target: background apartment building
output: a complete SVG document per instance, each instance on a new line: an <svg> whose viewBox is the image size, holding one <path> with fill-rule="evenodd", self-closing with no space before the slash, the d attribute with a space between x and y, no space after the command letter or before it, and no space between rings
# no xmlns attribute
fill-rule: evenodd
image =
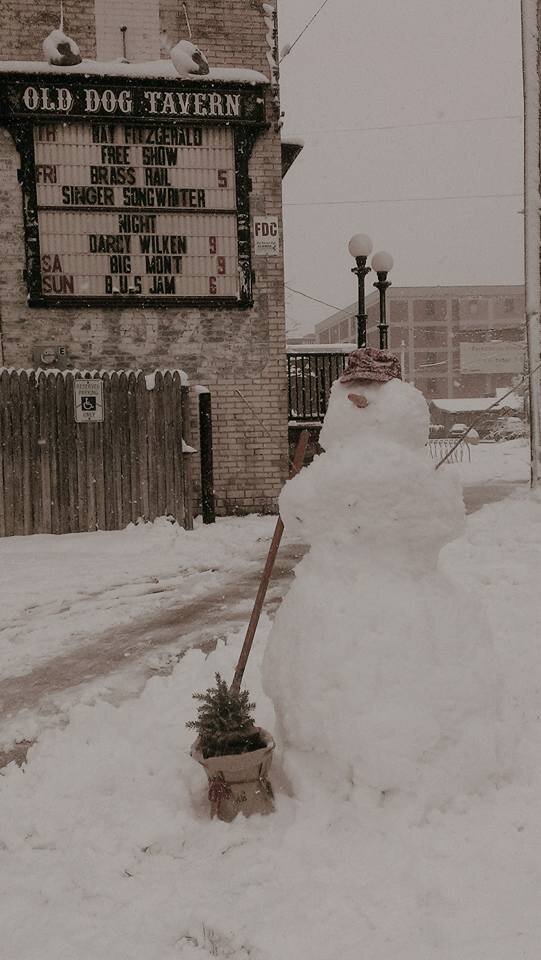
<svg viewBox="0 0 541 960"><path fill-rule="evenodd" d="M428 399L438 398L494 396L497 389L511 385L513 378L522 374L524 367L525 345L525 293L522 285L495 285L491 286L415 287L391 287L388 293L389 338L391 348L403 357L405 378L414 383ZM315 342L321 344L356 343L356 303L318 323L315 328ZM378 346L378 330L379 302L377 292L367 297L368 345Z"/></svg>

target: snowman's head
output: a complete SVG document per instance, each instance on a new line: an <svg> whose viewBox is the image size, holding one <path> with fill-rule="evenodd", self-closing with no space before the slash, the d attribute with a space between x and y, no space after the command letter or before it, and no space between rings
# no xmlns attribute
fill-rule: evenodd
<svg viewBox="0 0 541 960"><path fill-rule="evenodd" d="M350 380L344 383L338 380L332 386L328 408L321 431L319 442L327 453L346 445L355 444L360 445L371 438L386 439L412 449L422 449L428 439L429 416L427 404L422 394L412 385L395 378L383 383L368 383L358 380Z"/></svg>

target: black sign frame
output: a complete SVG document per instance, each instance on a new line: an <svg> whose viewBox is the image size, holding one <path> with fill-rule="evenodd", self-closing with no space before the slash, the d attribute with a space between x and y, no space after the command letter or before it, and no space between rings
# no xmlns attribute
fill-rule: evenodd
<svg viewBox="0 0 541 960"><path fill-rule="evenodd" d="M25 279L28 291L28 302L31 307L44 308L101 307L114 309L159 307L246 308L253 306L253 282L249 199L252 185L249 175L249 161L257 136L269 126L265 119L265 89L263 85L227 84L201 80L181 81L154 78L143 84L139 78L65 75L32 73L28 74L0 74L0 122L11 134L21 158L19 177L21 183L26 257ZM52 122L73 123L81 121L148 126L154 125L225 126L232 127L235 155L239 296L137 296L121 294L98 296L53 296L43 295L33 129L34 125L48 120ZM182 118L148 111L171 93L188 108ZM30 88L40 97L39 109L29 109L23 101L24 92ZM90 113L83 110L89 89L98 108ZM130 102L133 112L126 113L119 105ZM109 107L116 103L116 110L103 110L105 101ZM36 97L32 94L30 102L34 107ZM59 102L65 107L70 109L58 109ZM216 111L210 116L210 107Z"/></svg>

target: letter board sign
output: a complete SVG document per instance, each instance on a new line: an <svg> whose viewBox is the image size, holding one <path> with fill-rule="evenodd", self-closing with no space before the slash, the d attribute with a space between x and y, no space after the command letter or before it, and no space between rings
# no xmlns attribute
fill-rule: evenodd
<svg viewBox="0 0 541 960"><path fill-rule="evenodd" d="M57 80L53 76L25 78L0 77L0 121L10 129L21 154L27 261L26 277L32 306L72 306L76 304L118 306L188 305L247 306L252 304L248 162L257 131L264 126L265 105L261 90L199 82L151 81L148 86L125 78L85 81L71 76Z"/></svg>

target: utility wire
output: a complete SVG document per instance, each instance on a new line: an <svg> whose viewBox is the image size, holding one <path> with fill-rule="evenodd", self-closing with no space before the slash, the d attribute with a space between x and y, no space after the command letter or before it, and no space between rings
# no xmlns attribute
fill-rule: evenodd
<svg viewBox="0 0 541 960"><path fill-rule="evenodd" d="M280 58L279 63L281 63L290 53L293 48L310 26L315 20L326 4L329 0L323 0L323 2L290 46L286 46L285 50L286 50Z"/></svg>
<svg viewBox="0 0 541 960"><path fill-rule="evenodd" d="M319 299L293 288L286 283L284 285L286 289L307 299L321 304L330 307L335 310L340 311L347 308L342 308Z"/></svg>
<svg viewBox="0 0 541 960"><path fill-rule="evenodd" d="M436 120L398 124L380 125L365 127L335 128L324 128L303 130L295 131L299 135L326 133L340 134L343 133L360 133L424 127L458 125L472 123L495 121L500 121L523 120L523 114L518 114L514 115L504 115L484 116L451 120Z"/></svg>
<svg viewBox="0 0 541 960"><path fill-rule="evenodd" d="M523 198L523 193L494 193L496 194L474 195L467 195L420 197L376 199L329 201L284 202L282 206L295 206L299 207L314 206L357 205L397 203L409 203L437 201L480 200L487 199L516 198Z"/></svg>

